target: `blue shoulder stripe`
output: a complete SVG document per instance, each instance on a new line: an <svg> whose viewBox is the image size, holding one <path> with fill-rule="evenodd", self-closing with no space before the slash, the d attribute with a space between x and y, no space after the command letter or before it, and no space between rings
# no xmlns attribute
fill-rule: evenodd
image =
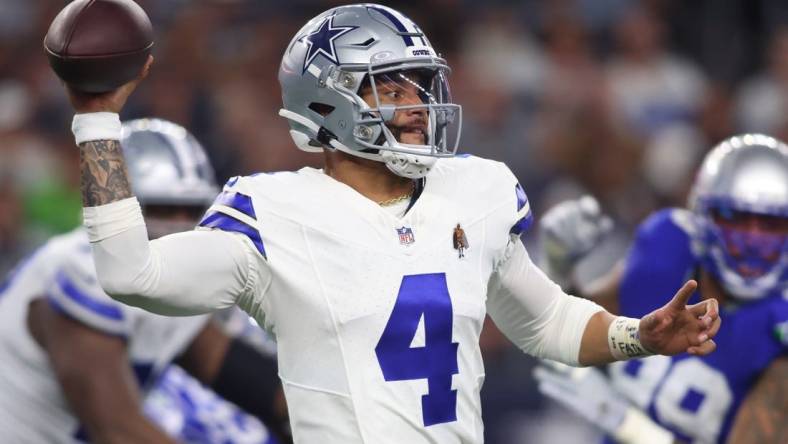
<svg viewBox="0 0 788 444"><path fill-rule="evenodd" d="M234 191L224 191L218 195L214 202L215 205L224 205L233 208L254 219L257 219L252 202L251 197Z"/></svg>
<svg viewBox="0 0 788 444"><path fill-rule="evenodd" d="M124 317L121 309L117 306L112 304L99 301L81 292L67 277L64 273L61 272L56 275L56 282L58 286L62 291L64 295L82 307L102 317L117 321L122 321Z"/></svg>
<svg viewBox="0 0 788 444"><path fill-rule="evenodd" d="M198 225L204 227L218 229L223 231L240 233L246 235L252 242L261 255L267 259L267 257L261 235L257 229L244 222L226 214L216 211L211 211L206 215Z"/></svg>
<svg viewBox="0 0 788 444"><path fill-rule="evenodd" d="M528 201L527 197L522 186L518 183L517 182L515 189L516 194L517 198L517 211L519 212L525 205Z"/></svg>
<svg viewBox="0 0 788 444"><path fill-rule="evenodd" d="M98 329L104 334L116 337L125 341L128 340L128 336L123 330L123 321L109 321L109 323L99 323L95 321L87 320L84 316L80 316L73 312L73 309L67 309L64 304L50 294L46 299L47 302L53 310L68 318L94 329Z"/></svg>
<svg viewBox="0 0 788 444"><path fill-rule="evenodd" d="M517 235L519 236L531 226L533 222L533 218L530 212L518 221L510 230L510 234Z"/></svg>
<svg viewBox="0 0 788 444"><path fill-rule="evenodd" d="M240 178L240 176L233 176L226 182L225 187L232 187L237 183Z"/></svg>
<svg viewBox="0 0 788 444"><path fill-rule="evenodd" d="M530 227L533 223L533 216L530 208L525 216L524 216L515 223L510 230L510 234L516 235L520 235ZM528 202L527 197L521 185L518 183L515 188L517 199L517 211L520 212L525 207Z"/></svg>

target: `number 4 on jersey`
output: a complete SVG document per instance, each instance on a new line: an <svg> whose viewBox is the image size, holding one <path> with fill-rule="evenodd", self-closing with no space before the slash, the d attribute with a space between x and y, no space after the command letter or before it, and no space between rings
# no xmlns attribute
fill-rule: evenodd
<svg viewBox="0 0 788 444"><path fill-rule="evenodd" d="M419 379L428 379L428 393L422 397L423 422L425 426L456 421L457 391L451 389L452 375L458 373L457 355L458 343L452 343L453 313L445 273L404 276L399 291L392 313L375 350L381 368L386 381L401 381ZM422 317L424 321L425 345L421 347L410 347Z"/></svg>

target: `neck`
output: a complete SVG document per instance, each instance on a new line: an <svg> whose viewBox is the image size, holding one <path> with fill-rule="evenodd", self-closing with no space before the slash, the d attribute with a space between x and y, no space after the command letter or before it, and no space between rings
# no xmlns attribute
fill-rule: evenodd
<svg viewBox="0 0 788 444"><path fill-rule="evenodd" d="M376 202L385 201L402 196L412 191L413 187L413 181L396 175L387 168L384 163L357 157L338 151L325 151L325 173L334 179L349 186L364 196Z"/></svg>

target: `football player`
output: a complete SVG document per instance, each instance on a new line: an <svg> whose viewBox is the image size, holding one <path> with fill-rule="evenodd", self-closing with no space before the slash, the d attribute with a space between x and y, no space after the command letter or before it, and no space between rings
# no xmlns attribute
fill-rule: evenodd
<svg viewBox="0 0 788 444"><path fill-rule="evenodd" d="M148 443L175 442L144 416L140 399L172 361L176 361L198 380L265 421L283 426L283 419L276 416L275 408L280 391L275 362L240 340L233 340L205 316L168 318L118 303L105 294L98 283L86 231L82 227L51 239L7 277L0 291L0 348L4 358L0 370L0 428L5 442L143 442ZM162 120L144 119L124 123L121 140L136 194L144 207L150 234L156 236L193 227L218 190L212 170L199 143L182 127ZM252 371L256 378L241 385L236 381Z"/></svg>
<svg viewBox="0 0 788 444"><path fill-rule="evenodd" d="M788 298L788 146L771 137L754 133L728 138L710 152L704 160L691 193L689 210L673 208L658 211L642 224L622 267L588 295L615 313L630 316L642 316L665 301L663 291L690 277L701 283L694 300L718 299L725 324L717 336L718 352L708 356L657 356L610 365L611 386L619 395L608 393L601 378L588 372L563 371L550 374L547 367L539 371L542 390L589 418L622 442L646 442L642 432L652 420L665 432L653 432L654 442L785 443L788 435ZM564 203L547 213L542 224L550 269L566 273L605 230L606 221L589 197ZM615 401L625 395L633 406L650 415L651 420ZM637 441L630 441L628 433L638 428ZM596 415L606 411L606 421ZM565 274L558 279L568 282Z"/></svg>
<svg viewBox="0 0 788 444"><path fill-rule="evenodd" d="M533 264L518 237L533 220L526 195L506 165L476 157L455 156L461 123L460 106L451 102L447 78L449 67L436 53L419 27L399 12L380 5L364 4L336 7L310 20L286 47L279 74L285 108L279 113L290 122L291 136L299 149L324 153L324 168L232 178L196 229L149 242L139 206L124 176L124 161L117 142L118 111L150 68L151 58L138 79L110 93L91 97L68 91L76 113L72 127L82 158L84 214L102 287L116 299L160 313L193 315L237 304L277 337L280 376L284 385L295 441L309 443L479 443L483 438L479 396L485 373L477 340L487 312L523 351L577 365L597 364L654 353L711 353L719 321L714 300L687 307L686 298L697 284L688 281L668 304L642 319L614 317L592 302L566 295Z"/></svg>

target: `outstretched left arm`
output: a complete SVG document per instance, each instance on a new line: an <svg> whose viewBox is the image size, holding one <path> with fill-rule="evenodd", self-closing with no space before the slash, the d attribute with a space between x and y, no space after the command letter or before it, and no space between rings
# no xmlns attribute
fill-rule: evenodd
<svg viewBox="0 0 788 444"><path fill-rule="evenodd" d="M728 437L727 443L745 444L766 443L783 443L788 442L788 357L782 357L772 363L760 378L757 384L750 392L736 415L735 421Z"/></svg>
<svg viewBox="0 0 788 444"><path fill-rule="evenodd" d="M489 283L487 309L494 322L509 339L529 354L574 365L599 365L615 361L653 354L673 355L684 352L701 355L710 353L716 346L712 340L720 325L716 300L709 300L690 306L685 305L698 284L690 280L680 289L669 303L640 320L614 316L592 302L567 295L540 270L534 265L524 247L518 240L508 247L507 256Z"/></svg>

